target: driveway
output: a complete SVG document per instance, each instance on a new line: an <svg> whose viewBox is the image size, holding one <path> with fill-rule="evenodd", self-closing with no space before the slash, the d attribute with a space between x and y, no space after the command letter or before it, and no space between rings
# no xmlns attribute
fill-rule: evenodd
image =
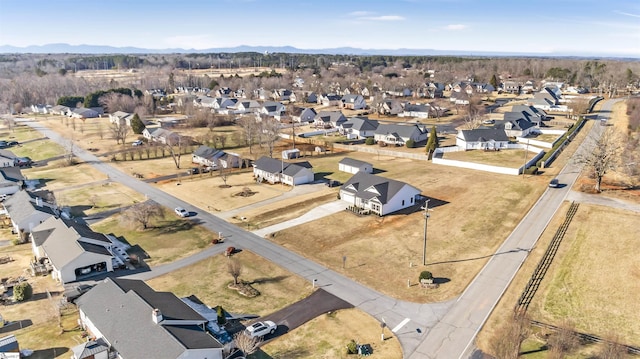
<svg viewBox="0 0 640 359"><path fill-rule="evenodd" d="M353 308L353 305L329 293L322 289L318 289L307 297L272 314L259 318L259 321L271 320L278 325L276 333L272 336L267 337L266 339L283 335L313 319L323 314L341 309Z"/></svg>
<svg viewBox="0 0 640 359"><path fill-rule="evenodd" d="M636 212L640 212L640 205L638 204L627 202L620 199L607 197L600 194L591 194L575 191L570 191L567 197L567 201L573 201L581 203L585 203L598 205L621 209Z"/></svg>

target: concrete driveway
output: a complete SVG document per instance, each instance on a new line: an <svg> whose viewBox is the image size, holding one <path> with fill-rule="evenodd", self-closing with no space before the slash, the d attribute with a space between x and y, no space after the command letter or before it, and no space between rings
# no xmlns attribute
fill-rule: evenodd
<svg viewBox="0 0 640 359"><path fill-rule="evenodd" d="M305 223L337 213L345 210L346 206L345 202L339 200L321 205L315 208L301 216L287 221L263 228L252 232L257 235L263 237L269 234Z"/></svg>

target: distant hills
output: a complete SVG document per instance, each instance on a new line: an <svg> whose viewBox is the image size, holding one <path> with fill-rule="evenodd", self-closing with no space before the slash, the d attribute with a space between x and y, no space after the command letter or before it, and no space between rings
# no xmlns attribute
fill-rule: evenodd
<svg viewBox="0 0 640 359"><path fill-rule="evenodd" d="M349 47L345 47L318 49L301 49L290 46L252 46L242 45L234 47L199 49L184 49L180 48L152 49L133 47L119 47L95 45L72 45L64 43L51 44L20 47L5 45L0 46L0 53L11 53L60 54L154 54L181 53L236 53L247 52L270 53L307 54L356 55L379 55L402 56L461 56L532 57L590 57L603 58L607 57L618 58L639 59L632 54L624 55L619 55L588 53L536 53L506 52L476 51L442 50L426 49L409 49L405 48L395 49L365 49Z"/></svg>

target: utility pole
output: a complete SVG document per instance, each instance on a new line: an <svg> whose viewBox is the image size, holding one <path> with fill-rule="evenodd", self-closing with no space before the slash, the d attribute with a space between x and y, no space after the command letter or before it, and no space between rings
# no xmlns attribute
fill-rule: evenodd
<svg viewBox="0 0 640 359"><path fill-rule="evenodd" d="M529 140L527 138L527 143L526 148L524 152L524 161L522 175L523 173L523 180L525 177L526 168L527 158L528 148L529 144Z"/></svg>
<svg viewBox="0 0 640 359"><path fill-rule="evenodd" d="M426 252L427 232L427 226L428 220L430 216L429 211L429 203L430 199L427 199L425 203L425 207L420 208L425 210L424 215L425 220L424 225L424 231L423 252L423 265L426 266Z"/></svg>

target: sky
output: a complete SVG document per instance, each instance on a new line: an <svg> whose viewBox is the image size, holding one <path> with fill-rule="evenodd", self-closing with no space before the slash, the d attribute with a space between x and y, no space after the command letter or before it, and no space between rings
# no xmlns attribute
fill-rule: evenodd
<svg viewBox="0 0 640 359"><path fill-rule="evenodd" d="M303 49L321 49L343 47L367 49L425 49L463 51L517 52L547 54L559 53L580 55L599 54L640 58L640 0L344 0L63 0L0 0L0 45L24 46L57 43L139 47L151 49L179 48L196 50L244 45L261 46L291 46Z"/></svg>

